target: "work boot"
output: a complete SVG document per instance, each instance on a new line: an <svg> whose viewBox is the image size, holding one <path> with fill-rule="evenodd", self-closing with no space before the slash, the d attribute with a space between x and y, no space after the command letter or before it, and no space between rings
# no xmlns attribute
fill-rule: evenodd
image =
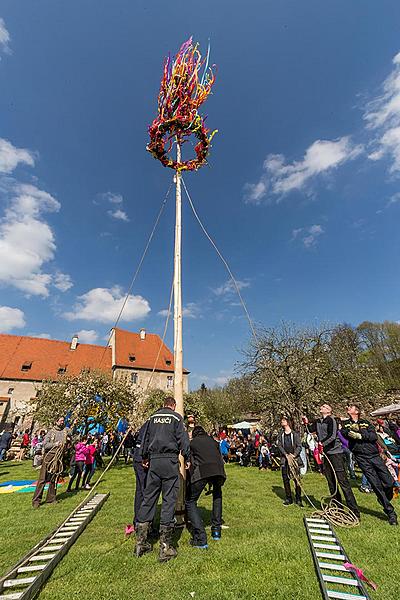
<svg viewBox="0 0 400 600"><path fill-rule="evenodd" d="M394 513L390 515L388 520L390 525L395 526L396 526L398 525L398 521L396 513Z"/></svg>
<svg viewBox="0 0 400 600"><path fill-rule="evenodd" d="M160 525L160 543L159 558L159 562L166 562L176 557L177 555L177 551L172 545L172 539L174 528L170 526Z"/></svg>
<svg viewBox="0 0 400 600"><path fill-rule="evenodd" d="M221 539L221 527L219 526L212 526L211 529L211 536L213 540L218 541Z"/></svg>
<svg viewBox="0 0 400 600"><path fill-rule="evenodd" d="M148 532L150 524L148 521L143 523L137 523L136 528L136 541L135 554L137 558L151 551L153 546L147 541Z"/></svg>

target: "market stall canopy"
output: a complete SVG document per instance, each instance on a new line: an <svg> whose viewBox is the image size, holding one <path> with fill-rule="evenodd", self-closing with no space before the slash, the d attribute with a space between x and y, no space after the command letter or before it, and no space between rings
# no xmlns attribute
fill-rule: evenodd
<svg viewBox="0 0 400 600"><path fill-rule="evenodd" d="M247 421L243 421L238 423L237 423L232 426L235 429L249 429L253 427L254 425L254 424Z"/></svg>
<svg viewBox="0 0 400 600"><path fill-rule="evenodd" d="M372 412L371 411L371 416L376 417L387 415L391 413L395 413L400 412L400 403L396 403L396 404L387 405L387 406L377 409Z"/></svg>

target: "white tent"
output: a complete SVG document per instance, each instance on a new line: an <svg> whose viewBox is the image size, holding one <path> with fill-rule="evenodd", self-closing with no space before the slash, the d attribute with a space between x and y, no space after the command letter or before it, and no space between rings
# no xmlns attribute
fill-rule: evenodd
<svg viewBox="0 0 400 600"><path fill-rule="evenodd" d="M377 409L372 412L371 411L371 416L376 417L387 415L391 413L396 413L400 412L400 405L398 402L397 404L393 404Z"/></svg>
<svg viewBox="0 0 400 600"><path fill-rule="evenodd" d="M237 423L232 426L235 429L241 430L245 429L249 429L253 427L255 425L251 423L246 421L242 421L242 422Z"/></svg>

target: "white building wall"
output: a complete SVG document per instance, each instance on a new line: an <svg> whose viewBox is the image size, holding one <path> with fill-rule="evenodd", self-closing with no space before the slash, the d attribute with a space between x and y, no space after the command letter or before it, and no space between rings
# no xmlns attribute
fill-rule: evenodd
<svg viewBox="0 0 400 600"><path fill-rule="evenodd" d="M5 380L0 380L0 397L6 397L10 398L10 406L6 421L9 422L14 422L17 417L19 417L17 428L29 428L32 422L32 414L35 406L30 402L31 398L35 398L38 390L41 388L41 382ZM13 388L12 394L8 392L11 388Z"/></svg>

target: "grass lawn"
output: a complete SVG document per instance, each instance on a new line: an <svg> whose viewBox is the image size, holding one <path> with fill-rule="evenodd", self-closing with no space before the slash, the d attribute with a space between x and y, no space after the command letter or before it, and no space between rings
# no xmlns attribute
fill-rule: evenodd
<svg viewBox="0 0 400 600"><path fill-rule="evenodd" d="M189 547L189 535L185 530L179 542L179 554L176 560L162 565L157 562L156 546L153 553L139 559L132 557L133 539L124 540L124 526L132 521L134 481L132 467L121 465L111 468L97 490L101 492L111 491L110 497L56 569L39 596L40 600L64 600L81 597L87 600L149 600L155 598L170 600L245 600L264 598L274 600L319 600L321 596L301 516L311 511L294 506L283 507L280 473L260 472L254 468L242 469L235 465L227 465L228 479L224 489L224 521L229 526L220 542L211 542L208 552ZM362 526L352 530L340 529L335 530L353 562L378 584L378 592L371 591L371 598L378 600L398 600L399 529L388 525L374 496L356 492L362 514ZM58 505L45 505L35 512L31 507L31 493L0 494L0 571L1 575L46 534L62 521L72 510L84 493L67 495L60 491ZM34 478L38 475L28 461L22 464L14 462L0 463L0 480ZM325 480L317 474L309 474L304 481L308 493L317 498L326 492ZM209 516L211 498L203 496L200 501L206 520ZM396 505L400 514L400 501Z"/></svg>

